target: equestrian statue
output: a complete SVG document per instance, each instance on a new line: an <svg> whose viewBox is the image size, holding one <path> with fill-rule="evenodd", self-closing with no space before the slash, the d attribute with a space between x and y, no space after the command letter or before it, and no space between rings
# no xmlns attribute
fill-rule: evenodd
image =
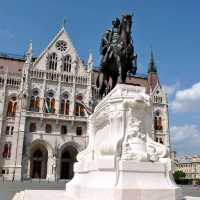
<svg viewBox="0 0 200 200"><path fill-rule="evenodd" d="M125 83L126 79L127 73L135 74L137 70L137 55L134 55L134 51L133 42L131 35L132 19L132 15L122 15L122 19L117 18L112 21L112 29L107 30L103 36L101 42L100 50L100 54L102 55L99 74L97 78L96 84L99 89L99 95L102 97L108 93L109 91L113 89L118 82Z"/></svg>

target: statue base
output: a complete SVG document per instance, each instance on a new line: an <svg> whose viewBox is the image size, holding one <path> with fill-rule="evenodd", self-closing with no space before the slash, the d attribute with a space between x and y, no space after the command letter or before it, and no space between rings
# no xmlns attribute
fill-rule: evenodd
<svg viewBox="0 0 200 200"><path fill-rule="evenodd" d="M171 176L171 161L169 157L169 148L156 142L151 139L152 113L152 106L150 97L145 92L145 88L122 84L118 84L97 106L93 114L89 117L88 126L89 143L87 148L78 154L77 158L78 162L74 166L74 170L75 174L72 180L66 184L66 192L46 191L28 191L22 192L15 196L14 200L36 200L41 197L44 200L49 200L53 199L60 200L147 200L182 200L183 198L181 190L174 182Z"/></svg>
<svg viewBox="0 0 200 200"><path fill-rule="evenodd" d="M90 118L88 131L89 137L89 144L87 148L77 156L78 161L74 166L75 175L72 181L66 185L66 193L72 198L84 200L132 200L134 196L134 200L181 200L183 199L181 190L174 182L171 176L171 161L169 157L169 150L166 146L151 140L152 113L152 105L150 97L145 92L145 88L124 84L118 84L97 106L94 113Z"/></svg>
<svg viewBox="0 0 200 200"><path fill-rule="evenodd" d="M172 181L168 173L167 175L166 163L158 163L160 162L151 163L145 162L141 163L130 160L131 161L119 161L118 169L117 171L112 161L102 159L95 163L89 163L90 168L88 172L84 171L77 173L76 174L72 181L66 184L66 193L71 197L75 199L88 200L132 200L134 196L134 200L183 200L181 189ZM170 159L167 160L171 163ZM79 165L80 168L84 167Z"/></svg>

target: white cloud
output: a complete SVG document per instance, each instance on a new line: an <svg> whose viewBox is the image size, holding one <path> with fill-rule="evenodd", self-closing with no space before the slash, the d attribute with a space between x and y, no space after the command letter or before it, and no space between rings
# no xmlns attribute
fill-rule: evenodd
<svg viewBox="0 0 200 200"><path fill-rule="evenodd" d="M183 126L175 126L171 127L171 133L173 141L173 142L178 143L183 141L186 140L193 138L194 139L195 137L199 137L200 140L200 135L199 131L195 125L185 125Z"/></svg>
<svg viewBox="0 0 200 200"><path fill-rule="evenodd" d="M164 90L168 95L169 96L173 95L176 91L178 88L179 90L180 84L181 83L177 81L175 84L169 85L164 85L162 86Z"/></svg>
<svg viewBox="0 0 200 200"><path fill-rule="evenodd" d="M176 92L175 98L171 105L173 111L178 112L200 112L200 82L199 82L195 84L190 88L184 90L180 90Z"/></svg>
<svg viewBox="0 0 200 200"><path fill-rule="evenodd" d="M175 126L171 127L170 131L171 133L171 143L173 147L175 147L176 150L178 154L188 155L189 154L200 154L200 147L199 149L200 143L200 131L196 125L186 125L182 126Z"/></svg>

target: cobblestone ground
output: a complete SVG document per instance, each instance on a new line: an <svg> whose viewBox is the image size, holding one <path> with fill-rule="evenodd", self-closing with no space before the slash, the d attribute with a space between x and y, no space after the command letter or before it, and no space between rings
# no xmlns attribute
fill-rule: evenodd
<svg viewBox="0 0 200 200"><path fill-rule="evenodd" d="M184 196L189 196L200 197L200 186L194 186L188 185L184 185L183 187L182 185L183 191Z"/></svg>
<svg viewBox="0 0 200 200"><path fill-rule="evenodd" d="M0 200L11 200L15 193L19 191L27 189L38 190L64 190L65 188L65 182L52 183L35 181L31 182L29 181L25 181L27 182L16 182L14 183L10 182L0 183Z"/></svg>
<svg viewBox="0 0 200 200"><path fill-rule="evenodd" d="M27 189L38 190L64 190L65 188L65 182L52 183L35 181L31 182L29 181L25 181L27 182L18 182L12 183L10 182L0 183L0 200L11 200L15 193L19 191ZM183 190L184 196L191 196L200 197L200 186L182 186Z"/></svg>

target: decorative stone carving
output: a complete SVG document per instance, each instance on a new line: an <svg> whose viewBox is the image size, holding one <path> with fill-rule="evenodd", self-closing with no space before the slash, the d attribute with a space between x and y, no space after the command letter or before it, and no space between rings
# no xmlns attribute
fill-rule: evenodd
<svg viewBox="0 0 200 200"><path fill-rule="evenodd" d="M147 156L145 140L145 135L144 131L142 127L142 122L134 117L133 117L131 108L128 112L128 125L126 131L125 137L122 148L122 159L129 159L139 161L147 161Z"/></svg>
<svg viewBox="0 0 200 200"><path fill-rule="evenodd" d="M146 147L147 145L147 151L149 155L151 161L157 161L161 158L165 158L169 157L169 149L164 145L154 141L153 139L148 136L150 135L147 135L147 142Z"/></svg>

